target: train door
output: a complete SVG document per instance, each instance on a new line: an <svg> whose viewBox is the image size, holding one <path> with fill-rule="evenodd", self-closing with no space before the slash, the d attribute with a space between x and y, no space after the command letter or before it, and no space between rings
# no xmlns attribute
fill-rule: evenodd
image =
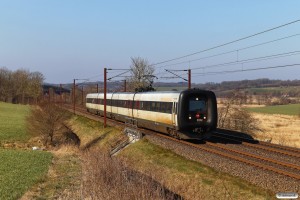
<svg viewBox="0 0 300 200"><path fill-rule="evenodd" d="M172 105L172 125L175 127L177 123L177 119L176 121L177 117L177 99L174 99Z"/></svg>

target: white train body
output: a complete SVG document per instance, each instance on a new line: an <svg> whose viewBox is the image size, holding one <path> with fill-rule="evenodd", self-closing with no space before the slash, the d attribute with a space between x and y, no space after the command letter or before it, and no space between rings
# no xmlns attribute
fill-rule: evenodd
<svg viewBox="0 0 300 200"><path fill-rule="evenodd" d="M193 138L193 135L181 132L184 130L188 130L188 131L202 128L202 133L207 131L207 129L215 128L216 124L216 106L215 97L213 93L209 91L197 90L187 90L180 92L171 91L169 92L155 92L129 93L107 93L106 104L107 117L120 121L126 122L127 120L135 122L137 126L184 138ZM104 93L94 93L92 94L88 94L86 98L86 107L89 112L92 112L103 116L104 112ZM202 111L197 111L197 116L202 116L202 119L194 120L195 113L191 111L192 115L186 111L187 107L181 104L190 104L190 106L195 106L194 100L192 103L187 99L194 98L199 101L199 106L203 107ZM195 134L196 138L200 135Z"/></svg>

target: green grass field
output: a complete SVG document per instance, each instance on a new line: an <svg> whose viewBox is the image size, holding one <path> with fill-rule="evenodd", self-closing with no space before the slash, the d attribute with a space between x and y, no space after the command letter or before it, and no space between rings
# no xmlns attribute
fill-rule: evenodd
<svg viewBox="0 0 300 200"><path fill-rule="evenodd" d="M31 137L26 134L25 119L29 112L29 106L19 105L0 102L0 142L7 141L25 141Z"/></svg>
<svg viewBox="0 0 300 200"><path fill-rule="evenodd" d="M299 115L300 113L300 104L290 104L288 105L269 106L263 107L251 108L247 108L248 111L261 113L272 114L276 114L293 115Z"/></svg>
<svg viewBox="0 0 300 200"><path fill-rule="evenodd" d="M15 149L1 149L0 145L0 199L18 199L29 189L35 184L43 179L47 172L52 159L52 154L47 152ZM19 105L0 102L0 143L11 142L25 142L31 137L26 134L26 117L29 113L29 106Z"/></svg>
<svg viewBox="0 0 300 200"><path fill-rule="evenodd" d="M0 185L0 199L18 199L29 189L36 183L43 180L48 170L48 166L50 165L52 157L51 153L39 151L10 150L5 149L0 149Z"/></svg>
<svg viewBox="0 0 300 200"><path fill-rule="evenodd" d="M281 93L298 92L300 91L300 87L298 86L292 86L290 87L272 87L256 88L250 88L246 90L250 92L251 93L261 94L264 93L275 93L273 92Z"/></svg>

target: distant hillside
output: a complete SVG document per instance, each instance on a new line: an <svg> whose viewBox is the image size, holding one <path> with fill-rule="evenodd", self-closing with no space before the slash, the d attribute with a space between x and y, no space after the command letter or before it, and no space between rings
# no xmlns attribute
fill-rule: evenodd
<svg viewBox="0 0 300 200"><path fill-rule="evenodd" d="M300 87L300 80L281 80L259 79L254 80L230 81L226 81L219 83L215 83L211 82L203 84L192 84L192 88L198 88L210 90L214 91L219 94L222 94L223 92L230 91L238 89L243 89L241 90L249 89L246 91L253 92L262 92L266 90L265 88L289 87L293 86L294 87ZM181 90L187 88L187 82L155 82L153 87L158 90ZM107 85L109 91L113 91L120 90L123 86L123 82L112 82L108 81ZM93 86L94 87L98 84L100 91L102 90L103 86L103 82L85 82L84 84L80 83L76 84L80 87L89 87ZM48 89L51 85L59 91L59 84L50 84L44 83L44 89ZM71 90L73 86L73 83L63 84L63 88L66 89ZM260 88L259 90L255 90L252 88Z"/></svg>
<svg viewBox="0 0 300 200"><path fill-rule="evenodd" d="M239 89L256 88L276 87L300 86L300 80L279 80L261 79L255 79L257 80L252 80L232 81L226 81L219 83L209 83L192 85L197 87L202 88L213 90L224 90L222 91L229 90Z"/></svg>

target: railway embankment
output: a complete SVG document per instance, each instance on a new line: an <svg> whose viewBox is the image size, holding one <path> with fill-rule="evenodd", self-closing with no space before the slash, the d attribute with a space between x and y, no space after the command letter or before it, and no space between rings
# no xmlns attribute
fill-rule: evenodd
<svg viewBox="0 0 300 200"><path fill-rule="evenodd" d="M97 164L86 161L83 162L84 173L89 177L98 177L97 173L92 168L93 164L97 166L101 163L113 162L117 167L119 164L126 167L129 171L133 171L146 177L150 177L165 188L177 195L185 199L217 199L215 198L228 199L232 198L237 199L252 198L263 199L271 197L273 195L271 191L262 188L241 179L225 173L219 172L210 167L205 166L198 161L193 161L190 156L182 155L171 148L166 147L147 137L135 143L130 145L113 157L108 156L110 151L123 142L128 139L124 134L121 126L113 127L113 124L105 129L101 123L94 120L90 120L84 117L76 116L70 124L71 129L76 133L81 140L81 150L92 141L97 141L84 152L93 152L90 154L99 156L99 159L93 158L94 162L100 162ZM117 172L112 171L113 167L108 167L110 175ZM99 188L94 188L96 193ZM143 185L141 182L137 185ZM114 170L120 171L119 168ZM95 117L100 121L99 117ZM92 188L91 185L87 188Z"/></svg>

